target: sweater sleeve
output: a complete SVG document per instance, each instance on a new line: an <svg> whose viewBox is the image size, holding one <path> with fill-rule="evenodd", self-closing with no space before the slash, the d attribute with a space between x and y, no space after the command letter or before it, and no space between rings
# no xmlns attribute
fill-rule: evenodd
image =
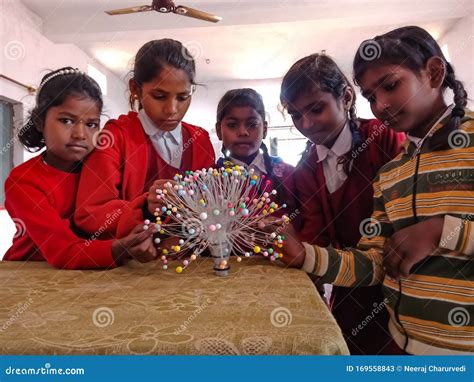
<svg viewBox="0 0 474 382"><path fill-rule="evenodd" d="M104 139L111 143L103 147L95 149L85 161L81 173L76 202L75 221L76 225L82 230L90 233L100 231L103 237L115 237L119 218L128 208L130 202L121 198L122 171L123 147L123 137L118 129L108 128L114 124L110 124L103 129Z"/></svg>
<svg viewBox="0 0 474 382"><path fill-rule="evenodd" d="M5 205L10 215L24 222L27 233L48 263L57 268L70 269L89 269L115 267L111 249L113 241L85 240L79 237L72 231L69 219L63 219L48 200L47 195L32 182L21 179L13 180L9 178L6 183L6 201ZM32 201L43 201L31 207Z"/></svg>
<svg viewBox="0 0 474 382"><path fill-rule="evenodd" d="M384 273L382 264L383 256L383 249L385 242L393 233L393 227L388 218L384 209L383 198L376 179L374 186L374 211L371 218L363 220L359 228L363 235L355 249L347 249L341 250L330 247L324 248L304 243L306 255L302 269L308 273L319 277L321 282L345 287L366 286L376 285L383 283Z"/></svg>

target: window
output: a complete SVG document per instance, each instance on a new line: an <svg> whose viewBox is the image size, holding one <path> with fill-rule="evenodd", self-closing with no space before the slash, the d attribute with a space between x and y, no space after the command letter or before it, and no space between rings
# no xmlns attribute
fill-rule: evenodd
<svg viewBox="0 0 474 382"><path fill-rule="evenodd" d="M88 67L88 75L94 79L99 85L102 93L104 96L107 95L107 77L103 73L93 66L89 64Z"/></svg>
<svg viewBox="0 0 474 382"><path fill-rule="evenodd" d="M270 155L274 156L278 156L286 163L296 166L301 157L301 154L305 151L307 139L303 135L298 132L294 126L275 126L269 128L265 144L267 145Z"/></svg>

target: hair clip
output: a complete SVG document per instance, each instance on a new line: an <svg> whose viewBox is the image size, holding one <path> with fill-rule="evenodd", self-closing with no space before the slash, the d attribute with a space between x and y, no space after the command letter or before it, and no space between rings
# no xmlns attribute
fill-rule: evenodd
<svg viewBox="0 0 474 382"><path fill-rule="evenodd" d="M80 74L82 73L79 69L75 68L77 69L62 69L58 71L49 77L44 80L38 87L36 92L36 96L37 100L38 100L40 92L44 85L52 79L59 76L73 74Z"/></svg>

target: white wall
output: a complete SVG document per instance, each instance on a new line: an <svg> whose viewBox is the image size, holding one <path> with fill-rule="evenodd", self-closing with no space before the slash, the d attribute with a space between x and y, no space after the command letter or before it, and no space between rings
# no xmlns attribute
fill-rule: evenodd
<svg viewBox="0 0 474 382"><path fill-rule="evenodd" d="M454 68L457 79L462 81L470 99L468 102L468 107L472 110L474 110L474 32L474 16L463 18L450 29L439 41L442 47L445 43L447 46L449 55Z"/></svg>
<svg viewBox="0 0 474 382"><path fill-rule="evenodd" d="M64 66L76 67L83 71L87 72L87 65L92 64L106 75L108 82L107 96L104 97L104 112L110 116L116 116L127 111L126 90L125 83L87 55L73 44L55 44L43 36L41 19L31 12L17 0L0 0L0 73L28 85L37 86L43 75L49 71ZM34 96L28 94L27 90L0 78L0 96L20 105L15 114L16 129L18 128L34 104ZM0 210L0 259L10 245L15 229L5 210ZM30 158L31 154L23 151L15 138L14 147L14 157L16 165ZM104 122L108 119L104 117Z"/></svg>

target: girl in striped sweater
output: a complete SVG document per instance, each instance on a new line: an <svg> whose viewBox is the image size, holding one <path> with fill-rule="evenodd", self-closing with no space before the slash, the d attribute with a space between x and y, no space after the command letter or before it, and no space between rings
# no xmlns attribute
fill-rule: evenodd
<svg viewBox="0 0 474 382"><path fill-rule="evenodd" d="M355 249L324 248L299 242L291 228L287 228L284 261L291 266L297 266L329 283L342 286L368 286L382 283L387 308L390 314L389 330L399 347L409 354L460 354L474 352L474 290L472 286L474 281L474 132L473 113L466 110L467 94L433 37L423 29L413 26L400 28L362 43L354 59L354 79L370 103L374 115L395 131L407 133L408 137L401 154L380 169L374 183L374 211L371 218L360 227L364 234ZM446 105L442 94L447 87L454 93L454 104Z"/></svg>

